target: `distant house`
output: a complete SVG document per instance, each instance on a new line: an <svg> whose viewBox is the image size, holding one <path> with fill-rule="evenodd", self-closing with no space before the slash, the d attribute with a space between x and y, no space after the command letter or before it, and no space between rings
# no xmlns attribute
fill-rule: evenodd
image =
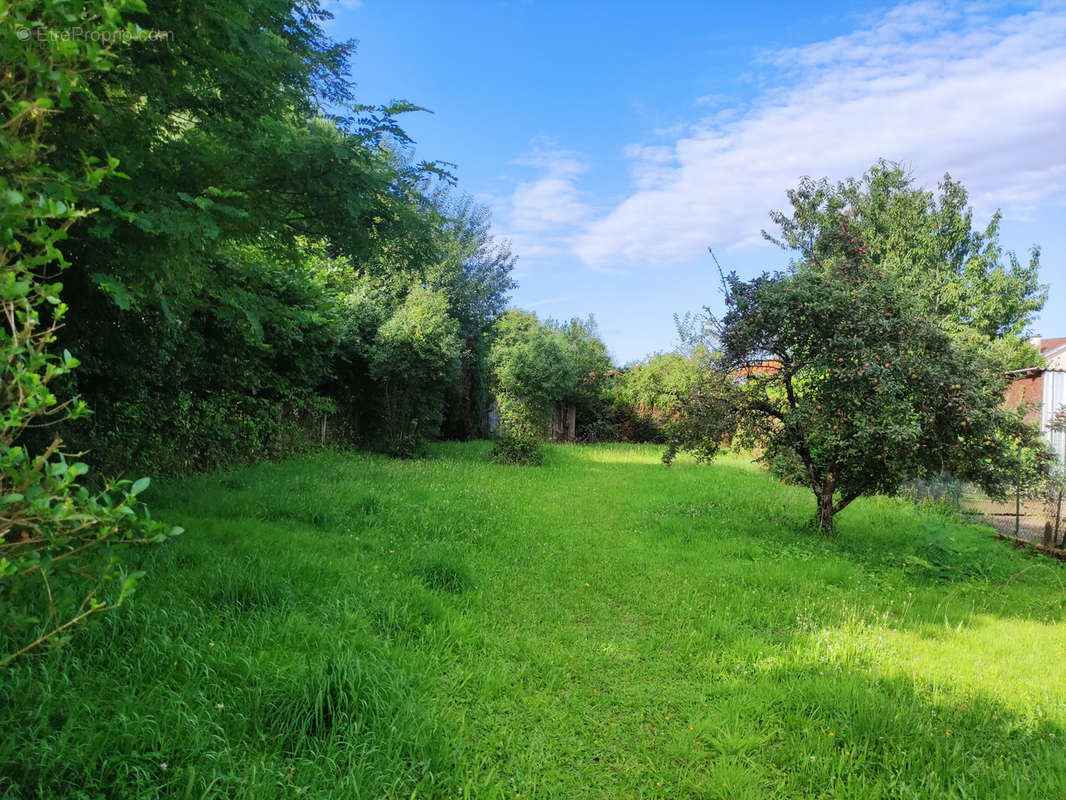
<svg viewBox="0 0 1066 800"><path fill-rule="evenodd" d="M1045 366L1016 370L1008 374L1013 380L1006 392L1005 400L1008 407L1017 407L1023 403L1031 406L1026 416L1026 421L1039 425L1042 435L1057 455L1061 463L1066 463L1066 433L1048 429L1054 415L1066 407L1066 337L1045 339L1038 336L1031 339L1032 344L1038 348L1045 361Z"/></svg>

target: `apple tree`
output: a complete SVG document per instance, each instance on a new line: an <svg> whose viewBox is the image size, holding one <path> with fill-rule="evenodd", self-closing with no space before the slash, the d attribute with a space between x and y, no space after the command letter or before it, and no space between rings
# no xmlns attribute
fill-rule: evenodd
<svg viewBox="0 0 1066 800"><path fill-rule="evenodd" d="M874 262L846 213L824 215L817 248L787 271L745 281L725 275L726 313L716 322L721 351L687 401L665 459L668 463L677 449L687 449L702 459L711 459L726 441L757 449L777 472L807 485L816 497L818 528L830 532L836 515L861 495L896 492L905 480L949 471L980 486L992 497L1002 497L1023 480L1035 477L1032 458L1022 458L1023 447L1044 456L1037 432L1001 404L1005 379L995 357L955 335L941 321L928 317L925 304L894 271Z"/></svg>

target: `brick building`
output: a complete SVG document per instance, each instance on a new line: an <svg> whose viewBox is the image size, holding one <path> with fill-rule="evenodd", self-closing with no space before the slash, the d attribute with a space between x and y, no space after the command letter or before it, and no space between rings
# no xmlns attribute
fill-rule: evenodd
<svg viewBox="0 0 1066 800"><path fill-rule="evenodd" d="M1062 463L1066 463L1066 432L1049 430L1049 424L1056 413L1066 408L1066 337L1047 339L1035 337L1030 341L1040 350L1046 364L1042 367L1033 367L1008 373L1014 379L1006 391L1005 400L1007 405L1015 408L1023 402L1031 406L1026 416L1026 421L1039 425L1041 432Z"/></svg>

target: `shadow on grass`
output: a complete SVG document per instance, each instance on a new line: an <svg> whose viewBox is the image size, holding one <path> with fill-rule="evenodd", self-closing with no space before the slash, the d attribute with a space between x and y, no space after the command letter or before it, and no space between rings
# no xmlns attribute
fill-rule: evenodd
<svg viewBox="0 0 1066 800"><path fill-rule="evenodd" d="M995 698L981 694L924 689L902 676L878 676L875 672L827 663L768 669L713 685L706 708L681 722L669 746L680 766L677 778L680 789L704 797L735 798L797 797L986 798L1059 797L1066 759L1060 743L1066 732L1061 726L1013 711Z"/></svg>

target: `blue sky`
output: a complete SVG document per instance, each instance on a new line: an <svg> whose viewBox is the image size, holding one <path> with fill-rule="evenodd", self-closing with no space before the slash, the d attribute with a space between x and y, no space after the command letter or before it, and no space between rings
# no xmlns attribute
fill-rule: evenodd
<svg viewBox="0 0 1066 800"><path fill-rule="evenodd" d="M495 234L510 239L519 258L513 304L557 319L594 314L614 358L621 364L673 346L673 314L722 306L716 271L706 249L711 245L725 268L747 276L785 265L788 255L759 239L771 209L784 207L786 191L804 175L836 179L859 175L879 157L904 162L929 189L947 172L967 186L981 227L997 208L1003 212L1001 243L1024 260L1032 244L1041 245L1042 280L1050 285L1049 301L1032 332L1066 337L1066 4L930 3L720 3L414 2L397 0L343 0L332 4L331 36L360 41L352 70L361 103L381 103L402 97L434 111L406 116L402 124L417 142L417 157L455 162L459 188L493 207Z"/></svg>

